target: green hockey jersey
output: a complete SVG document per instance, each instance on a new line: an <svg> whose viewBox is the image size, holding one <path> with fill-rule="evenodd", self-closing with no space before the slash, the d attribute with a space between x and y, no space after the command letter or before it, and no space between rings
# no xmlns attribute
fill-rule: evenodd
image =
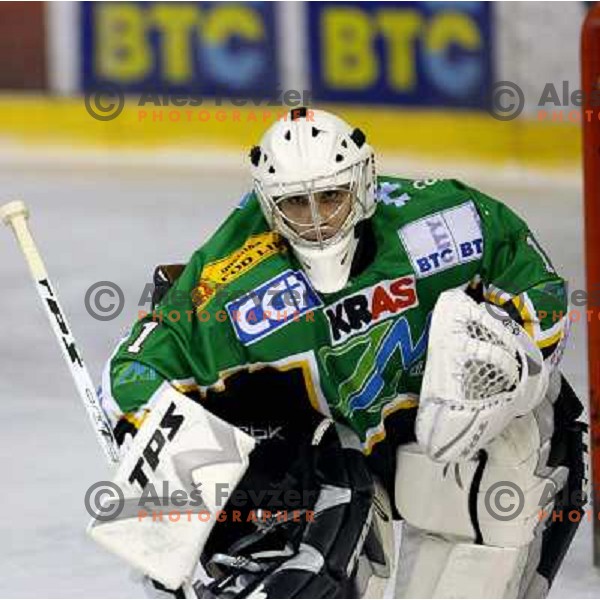
<svg viewBox="0 0 600 600"><path fill-rule="evenodd" d="M317 412L348 424L358 435L366 455L385 438L395 444L389 423L415 411L426 361L428 328L435 301L443 290L460 287L478 300L501 306L526 329L549 361L558 362L565 340L567 293L565 281L559 276L525 223L503 204L455 180L410 180L383 176L378 178L377 209L365 228L357 257L358 261L345 288L333 294L318 294L284 239L268 228L255 195L249 193L211 238L195 252L179 278L153 312L137 322L110 359L103 381L103 405L117 426L138 427L162 386L170 385L201 402L210 402L210 410L238 406L241 411L268 401L283 411L294 394ZM250 384L267 371L291 382L294 386L280 387L263 378L260 390Z"/></svg>

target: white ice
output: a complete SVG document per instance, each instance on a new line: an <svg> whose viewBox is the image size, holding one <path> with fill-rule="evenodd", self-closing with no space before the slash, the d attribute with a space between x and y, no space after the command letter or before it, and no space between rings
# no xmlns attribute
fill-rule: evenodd
<svg viewBox="0 0 600 600"><path fill-rule="evenodd" d="M140 597L143 593L120 562L93 544L84 533L88 518L83 505L84 492L94 482L110 477L27 273L25 264L9 231L0 228L0 480L2 485L0 507L0 597ZM42 166L0 166L0 203L22 194L32 210L31 226L95 382L113 346L137 316L139 296L157 263L184 261L205 240L244 193L249 182L243 171L210 169L121 167ZM576 184L551 181L531 187L514 179L503 183L500 171L496 181L470 181L511 205L527 219L559 269L568 276L573 290L584 288L581 191ZM551 592L555 598L592 598L600 596L600 572L591 567L591 525L584 522ZM99 280L114 280L125 292L126 308L118 318L107 323L94 320L84 309L84 294L88 287ZM578 393L586 397L585 323L575 323L563 368Z"/></svg>

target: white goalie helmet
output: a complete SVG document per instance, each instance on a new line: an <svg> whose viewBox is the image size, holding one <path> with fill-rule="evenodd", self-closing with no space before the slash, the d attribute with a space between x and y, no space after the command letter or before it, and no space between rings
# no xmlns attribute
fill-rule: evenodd
<svg viewBox="0 0 600 600"><path fill-rule="evenodd" d="M346 285L358 241L355 227L361 221L371 217L375 210L376 181L373 149L367 144L364 133L327 111L304 109L293 109L286 120L279 120L268 129L258 146L253 147L250 155L255 189L265 217L271 228L287 239L315 288L322 293L337 292Z"/></svg>

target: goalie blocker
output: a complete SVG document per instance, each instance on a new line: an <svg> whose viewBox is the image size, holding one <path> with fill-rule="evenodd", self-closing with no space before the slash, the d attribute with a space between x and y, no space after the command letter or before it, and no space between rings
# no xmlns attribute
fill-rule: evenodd
<svg viewBox="0 0 600 600"><path fill-rule="evenodd" d="M163 392L158 396L150 414L137 433L122 460L113 481L123 493L121 510L111 519L95 519L88 528L88 533L95 541L127 562L136 569L172 590L189 584L203 547L214 525L214 516L224 503L218 491L222 485L234 489L247 468L250 454L255 445L253 438L228 424L165 384ZM173 510L181 515L187 512L210 514L212 518L147 519L141 517L155 508L166 514ZM147 503L142 501L151 486L155 494L161 495L165 489L185 493L185 499L161 498L158 507L152 499Z"/></svg>
<svg viewBox="0 0 600 600"><path fill-rule="evenodd" d="M281 598L314 597L357 597L385 581L390 575L389 559L392 555L391 508L382 489L376 488L357 439L351 430L322 418L312 435L306 452L301 451L287 478L279 484L279 488L315 492L311 503L294 512L305 514L310 511L310 518L278 520L275 509L267 505L262 506L272 517L262 518L260 508L255 530L224 547L218 528L230 526L229 521L218 521L215 517L221 509L230 514L234 507L226 504L218 490L225 488L233 492L242 478L248 484L247 471L255 441L238 428L224 422L190 399L166 385L131 443L113 480L124 492L123 510L114 520L93 520L88 532L94 540L123 559L153 582L153 591L177 597L229 597L233 595ZM165 482L170 490L185 490L190 498L195 498L194 491L201 490L202 505L158 507L166 515L172 508L182 513L203 511L211 515L210 519L160 519L140 518L140 511L146 512L139 502L152 484L156 490L165 490ZM206 585L192 580L201 556L203 565L214 581Z"/></svg>

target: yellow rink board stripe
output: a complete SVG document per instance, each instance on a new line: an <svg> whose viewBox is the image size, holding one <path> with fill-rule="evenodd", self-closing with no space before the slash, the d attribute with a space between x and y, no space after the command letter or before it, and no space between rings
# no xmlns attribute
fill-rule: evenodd
<svg viewBox="0 0 600 600"><path fill-rule="evenodd" d="M283 114L290 112L283 107L220 107L205 103L199 107L137 107L135 98L127 98L124 109L116 119L104 122L93 119L86 110L82 98L59 98L19 95L1 95L0 100L0 142L79 145L113 148L204 148L214 146L229 149L246 149L256 142L267 125ZM393 154L430 157L438 159L467 160L496 163L517 162L537 167L573 167L579 163L581 154L580 124L570 122L558 123L522 119L506 122L497 121L484 112L461 110L432 110L402 109L362 106L324 105L320 107L336 112L366 132L371 143L377 151Z"/></svg>

